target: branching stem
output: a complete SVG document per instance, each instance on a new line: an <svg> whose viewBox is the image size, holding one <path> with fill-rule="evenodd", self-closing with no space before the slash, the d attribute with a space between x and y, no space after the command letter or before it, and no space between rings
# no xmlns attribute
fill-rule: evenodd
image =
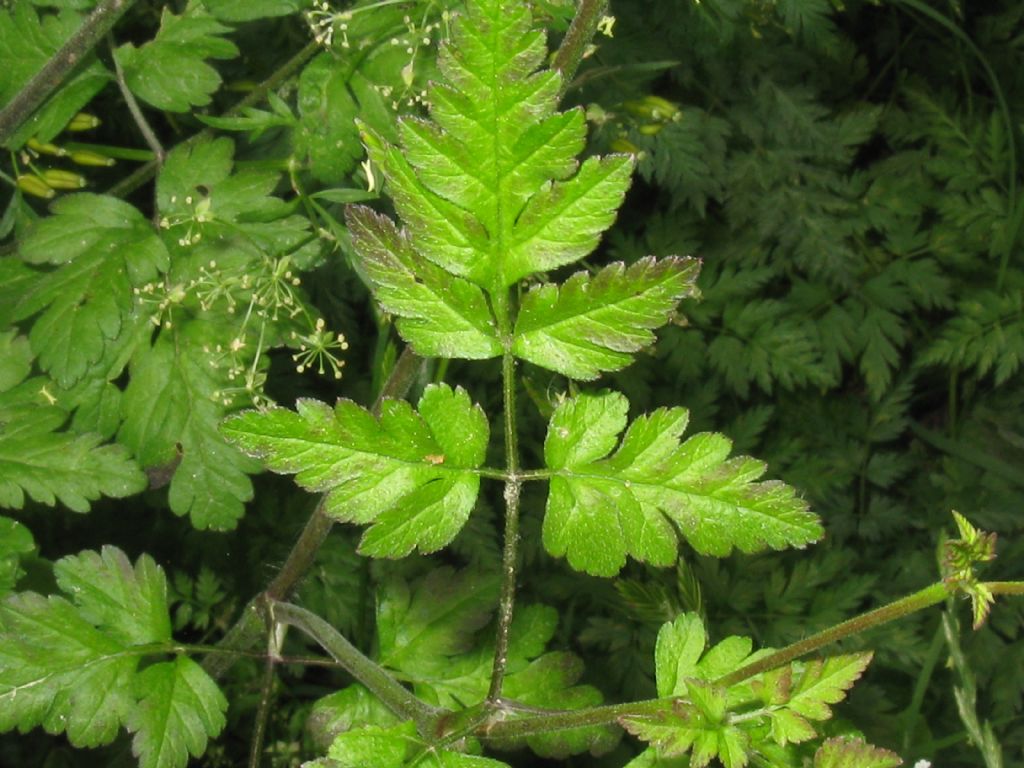
<svg viewBox="0 0 1024 768"><path fill-rule="evenodd" d="M327 622L309 611L289 603L274 602L269 605L274 621L294 626L311 637L352 675L399 717L413 720L422 734L432 734L437 722L444 711L430 705L418 698L403 686L382 667L364 655Z"/></svg>

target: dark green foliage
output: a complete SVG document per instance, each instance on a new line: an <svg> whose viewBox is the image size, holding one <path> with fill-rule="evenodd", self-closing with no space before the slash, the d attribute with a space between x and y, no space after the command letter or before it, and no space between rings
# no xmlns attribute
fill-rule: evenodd
<svg viewBox="0 0 1024 768"><path fill-rule="evenodd" d="M149 765L182 766L221 727L223 700L195 663L170 649L170 630L196 644L220 641L314 503L240 449L328 495L328 514L361 527L332 532L296 597L432 704L470 708L488 693L505 500L481 472L500 463L504 434L496 369L507 344L519 359L522 465L559 475L523 489L521 571L505 695L528 707L570 709L677 693L687 704L623 724L661 752L601 729L535 735L519 752L487 752L476 739L426 759L417 734L342 670L278 663L264 764L278 767L329 754L322 765L528 766L549 755L567 764L670 768L707 763L766 765L865 768L927 759L936 765L1018 764L1024 754L1024 608L1006 601L977 632L931 613L847 642L826 660L791 666L770 716L733 725L737 694L697 671L703 641L679 686L666 682L667 628L688 626L735 667L755 648L781 647L935 580L937 547L953 507L999 538L992 578L1021 578L1024 489L1024 7L1017 3L612 0L613 36L600 36L560 105L541 36L529 31L527 8L557 42L575 11L571 0L516 2L511 47L489 61L480 19L463 28L456 53L437 54L466 3L457 0L319 5L301 0L141 1L49 101L7 141L0 182L0 510L0 619L0 670L36 669L30 623L49 622L44 646L63 666L24 710L5 709L0 679L0 728L43 726L81 746L124 737L105 751L64 754L65 742L4 734L0 752L23 765L115 763L133 749ZM91 0L3 0L0 4L0 107L10 100L97 4ZM204 765L242 765L259 697L260 659L219 680L230 705L227 739L206 751ZM833 723L823 723L836 689L802 709L787 696L840 659L857 668L869 647L875 659ZM150 152L116 85L113 56L167 154L153 185L120 187ZM406 403L370 409L404 342L426 358ZM80 173L84 187L43 200L18 178ZM230 106L314 39L320 46L238 110ZM104 572L107 607L74 592L74 569ZM575 407L585 455L560 455L556 430ZM139 606L140 583L163 584L163 574L141 550L160 551L173 589ZM317 653L291 628L283 647L255 649L294 658ZM79 109L101 116L103 125L72 131ZM519 279L512 317L494 309ZM102 710L76 687L107 689ZM712 456L714 467L692 469L688 452ZM109 608L147 614L142 630ZM716 556L797 545L803 552ZM511 115L512 132L496 134L489 119ZM119 549L57 558L112 540ZM503 77L519 84L490 99ZM465 75L493 63L490 80ZM237 428L261 422L260 440Z"/></svg>

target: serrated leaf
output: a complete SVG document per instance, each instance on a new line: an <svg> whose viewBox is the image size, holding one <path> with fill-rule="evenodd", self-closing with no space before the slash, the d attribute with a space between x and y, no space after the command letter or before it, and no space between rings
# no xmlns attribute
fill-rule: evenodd
<svg viewBox="0 0 1024 768"><path fill-rule="evenodd" d="M202 0L203 4L209 12L222 21L233 22L244 22L262 18L277 17L291 14L303 9L307 4L306 0Z"/></svg>
<svg viewBox="0 0 1024 768"><path fill-rule="evenodd" d="M58 502L77 512L88 512L91 502L103 496L120 498L139 492L145 487L145 477L121 445L104 445L100 435L58 431L67 420L67 414L58 408L41 403L43 396L23 398L22 394L35 396L41 384L30 381L25 384L32 389L23 393L16 389L0 395L0 507L22 509L26 495L35 502L52 506Z"/></svg>
<svg viewBox="0 0 1024 768"><path fill-rule="evenodd" d="M633 421L615 452L611 455L627 422L628 401L620 393L593 394L567 399L553 413L545 442L545 460L552 473L543 530L544 547L554 556L567 556L572 568L607 577L618 573L628 556L657 565L670 565L677 555L674 525L699 553L726 556L734 547L746 552L804 546L822 536L820 523L790 486L770 481L757 482L766 469L762 463L748 457L727 458L732 445L724 435L701 433L679 443L689 415L684 408L661 409Z"/></svg>
<svg viewBox="0 0 1024 768"><path fill-rule="evenodd" d="M340 521L371 524L360 542L360 552L373 557L403 557L415 549L428 553L444 547L459 532L473 508L479 487L479 476L473 471L482 464L490 435L484 411L472 404L466 391L441 384L427 387L415 412L406 401L385 400L379 420L350 400L339 400L334 409L316 400L299 400L296 411L277 408L261 412L249 412L227 419L222 432L251 456L262 458L271 471L296 474L296 482L311 491L327 492L325 512Z"/></svg>
<svg viewBox="0 0 1024 768"><path fill-rule="evenodd" d="M227 701L216 684L198 664L187 657L180 656L173 661L156 663L136 674L135 687L138 702L128 718L127 728L134 733L132 752L138 757L141 768L174 768L187 765L190 756L199 757L205 752L209 738L219 735L226 722Z"/></svg>
<svg viewBox="0 0 1024 768"><path fill-rule="evenodd" d="M248 474L257 471L258 465L228 443L217 429L226 410L221 400L215 396L228 383L225 374L213 366L208 348L217 344L224 337L221 329L199 321L193 321L161 332L151 346L145 344L136 351L130 366L131 379L122 399L122 424L118 440L131 447L142 466L148 470L171 470L169 504L176 515L189 515L193 525L200 529L231 530L244 513L244 503L252 498L253 490Z"/></svg>
<svg viewBox="0 0 1024 768"><path fill-rule="evenodd" d="M214 682L195 662L183 657L137 670L143 656L171 652L164 572L146 555L132 565L122 551L108 546L100 552L86 552L58 561L55 566L59 586L71 599L56 595L46 598L31 592L12 595L0 604L0 731L42 726L51 733L66 733L73 746L96 746L112 742L122 725L136 732L136 746L142 768L185 768L189 754L201 755L208 737L217 735L223 726L226 701Z"/></svg>
<svg viewBox="0 0 1024 768"><path fill-rule="evenodd" d="M70 10L40 16L28 3L22 2L9 9L0 10L0 61L5 62L4 75L0 80L0 105L6 105L21 89L50 59L82 23L82 16ZM32 136L46 143L59 133L78 111L84 107L111 79L111 75L95 56L90 55L76 68L74 72L14 134L5 144L10 149L18 149Z"/></svg>
<svg viewBox="0 0 1024 768"><path fill-rule="evenodd" d="M547 270L582 259L596 246L601 233L611 224L628 184L633 161L625 155L589 159L579 167L574 157L583 147L585 125L581 111L555 112L560 84L556 71L540 70L546 51L542 32L533 29L529 6L492 0L472 1L454 25L451 42L442 48L437 61L445 80L429 87L427 96L432 122L409 118L400 122L401 151L366 126L362 133L371 160L383 170L392 198L419 255L448 271L493 291L502 291L528 274Z"/></svg>
<svg viewBox="0 0 1024 768"><path fill-rule="evenodd" d="M182 15L175 15L165 8L161 16L160 28L155 38L137 49L132 43L119 47L115 54L124 70L125 80L129 88L137 97L158 108L173 112L187 112L194 106L204 106L210 103L212 95L221 85L221 76L205 59L232 59L240 53L234 43L220 36L232 30L220 23L194 2Z"/></svg>
<svg viewBox="0 0 1024 768"><path fill-rule="evenodd" d="M858 738L837 737L826 740L814 755L814 768L895 768L903 763L902 759L893 752L871 745Z"/></svg>
<svg viewBox="0 0 1024 768"><path fill-rule="evenodd" d="M672 758L690 753L690 767L702 768L716 758L727 768L743 768L748 762L749 737L745 732L725 720L725 692L705 682L692 680L687 687L691 702L674 699L669 708L650 715L623 717L620 722L626 730L654 747L659 757Z"/></svg>
<svg viewBox="0 0 1024 768"><path fill-rule="evenodd" d="M860 677L872 659L872 653L858 653L813 660L803 664L802 673L794 680L791 696L785 707L811 720L827 720L833 715L829 706L845 698L847 692Z"/></svg>
<svg viewBox="0 0 1024 768"><path fill-rule="evenodd" d="M39 221L20 245L19 254L28 263L53 265L57 268L41 274L24 290L17 303L15 319L23 319L43 310L33 325L30 337L41 367L65 387L71 387L102 356L105 346L121 334L133 306L133 289L155 279L169 266L169 254L152 227L135 207L109 196L81 193L61 198L52 205L52 215Z"/></svg>
<svg viewBox="0 0 1024 768"><path fill-rule="evenodd" d="M516 355L533 363L577 379L594 379L603 371L617 371L632 362L633 354L654 342L653 329L667 322L679 301L697 295L695 283L699 266L696 260L670 257L659 261L647 257L626 268L622 263L612 264L600 270L592 277L585 272L576 273L560 286L545 284L531 290L524 297L515 325L513 351Z"/></svg>
<svg viewBox="0 0 1024 768"><path fill-rule="evenodd" d="M479 287L464 279L452 276L419 256L406 235L400 232L389 218L376 214L368 208L352 206L346 210L346 219L353 243L377 299L384 310L396 316L398 332L421 356L478 359L490 358L502 354L502 349L485 295Z"/></svg>
<svg viewBox="0 0 1024 768"><path fill-rule="evenodd" d="M0 515L0 599L7 596L15 586L18 580L23 574L19 561L22 556L34 551L36 545L31 533L27 528L17 521Z"/></svg>

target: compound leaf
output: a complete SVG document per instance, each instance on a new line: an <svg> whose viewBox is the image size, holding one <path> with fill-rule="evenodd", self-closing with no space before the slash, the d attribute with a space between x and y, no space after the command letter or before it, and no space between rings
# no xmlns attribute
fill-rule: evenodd
<svg viewBox="0 0 1024 768"><path fill-rule="evenodd" d="M221 76L205 59L232 59L240 53L234 43L222 37L230 28L221 24L204 9L194 3L181 15L175 15L164 8L159 31L154 39L138 48L131 44L120 46L115 54L124 70L125 81L135 95L157 108L175 112L187 112L193 106L204 106L210 103L212 94L221 86Z"/></svg>
<svg viewBox="0 0 1024 768"><path fill-rule="evenodd" d="M101 357L106 345L119 336L127 322L133 305L133 289L153 280L168 267L170 255L148 222L134 206L109 196L81 193L61 198L52 205L53 214L39 221L19 246L19 252L23 260L35 264L56 265L55 269L41 274L24 290L16 306L15 319L22 319L43 310L33 325L30 338L41 367L65 387L73 386Z"/></svg>
<svg viewBox="0 0 1024 768"><path fill-rule="evenodd" d="M516 355L538 365L577 379L594 379L603 371L616 371L630 364L633 354L654 342L652 329L664 324L682 298L694 296L697 292L695 285L699 261L671 257L658 261L647 257L626 268L622 263L610 264L591 277L587 272L576 273L562 285L544 284L526 293L516 321L513 351Z"/></svg>
<svg viewBox="0 0 1024 768"><path fill-rule="evenodd" d="M421 356L478 359L490 358L501 354L502 349L484 293L477 285L449 274L422 258L413 247L407 235L399 231L391 220L361 206L350 206L345 214L355 248L377 299L384 310L397 316L397 330Z"/></svg>
<svg viewBox="0 0 1024 768"><path fill-rule="evenodd" d="M423 552L437 551L451 541L464 525L475 502L480 478L474 471L483 461L490 434L485 415L463 389L434 384L426 389L415 411L406 401L386 400L379 419L350 400L339 400L334 410L320 401L299 400L296 411L277 408L261 412L250 411L226 420L223 434L252 456L262 458L272 471L296 474L297 483L311 491L327 491L325 511L337 520L372 524L361 540L360 552L375 557L403 557L416 548Z"/></svg>
<svg viewBox="0 0 1024 768"><path fill-rule="evenodd" d="M42 726L51 733L66 733L73 746L96 746L112 742L121 726L136 732L136 750L142 768L185 768L189 753L199 756L205 748L208 737L217 735L223 726L226 701L215 684L197 664L185 658L159 663L138 672L139 661L145 655L166 653L172 649L165 577L161 569L146 555L133 565L122 551L107 546L100 552L85 552L56 562L57 584L68 597L53 595L47 598L31 592L13 594L0 604L0 731Z"/></svg>
<svg viewBox="0 0 1024 768"><path fill-rule="evenodd" d="M427 95L432 122L409 118L400 122L401 151L364 125L363 135L371 160L382 168L398 213L408 228L412 244L423 257L455 275L465 277L490 290L503 291L524 276L576 261L589 253L613 219L628 186L633 163L627 155L593 158L578 166L575 156L583 147L586 126L581 112L556 113L561 78L554 70L539 70L546 53L543 33L533 29L529 5L487 0L472 1L454 26L451 43L442 48L437 61L444 81L431 86Z"/></svg>
<svg viewBox="0 0 1024 768"><path fill-rule="evenodd" d="M791 488L779 482L755 482L764 474L764 464L748 457L729 458L730 440L717 433L701 433L679 443L689 415L684 408L660 409L633 421L614 455L610 455L627 423L628 402L622 394L608 393L567 398L553 413L545 443L545 460L552 473L543 531L544 546L553 556L567 556L571 566L595 575L612 576L622 569L627 555L662 567L673 563L676 553L674 525L698 552L724 557L735 547L745 552L805 546L822 536L821 524Z"/></svg>
<svg viewBox="0 0 1024 768"><path fill-rule="evenodd" d="M431 747L419 741L412 721L388 728L373 726L354 729L340 734L331 745L324 765L333 768L364 768L370 765L379 768L508 768L506 763L484 757Z"/></svg>

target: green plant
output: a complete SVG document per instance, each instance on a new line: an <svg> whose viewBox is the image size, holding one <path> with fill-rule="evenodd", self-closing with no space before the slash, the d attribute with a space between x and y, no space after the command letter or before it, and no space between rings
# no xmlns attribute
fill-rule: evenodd
<svg viewBox="0 0 1024 768"><path fill-rule="evenodd" d="M110 44L113 73L94 60L33 118L0 134L24 156L12 156L14 194L4 225L17 235L17 258L4 258L4 336L0 503L18 509L31 500L85 512L93 501L169 484L168 506L199 529L230 529L238 523L259 461L323 496L280 571L215 645L174 640L164 574L146 554L133 563L115 546L63 558L51 567L56 584L13 592L32 538L19 522L6 523L0 587L12 593L0 609L0 730L41 726L79 746L105 745L126 729L141 765L183 765L224 728L227 699L214 681L249 657L258 691L232 690L254 712L249 764L292 759L289 747L264 749L266 730L295 733L274 717L275 680L282 666L332 664L328 658L290 655L305 645L284 630L294 626L354 681L317 701L307 719L323 765L503 765L479 752L522 747L548 759L615 750L621 727L648 745L629 765L896 765L895 753L869 745L831 713L872 659L863 649L804 661L826 645L966 594L980 626L995 594L1020 594L1020 582L979 582L973 567L993 557L995 540L957 516L960 539L944 544L943 581L773 650L702 616L701 584L714 585L712 557L808 546L824 529L792 487L763 479L763 463L731 452L730 440L712 431L681 438L691 414L674 405L632 418L623 393L577 385L624 369L648 350L681 301L697 299L698 262L674 257L588 267L558 283L545 275L589 257L624 199L634 159L622 153L576 161L587 140L584 111L556 111L603 15L603 3L582 1L551 64L526 4L473 0L455 17L440 3L424 3L419 20L384 2L335 13L318 3L308 14L318 43L364 52L351 58L321 54L301 71L295 110L267 85L268 113L250 104L206 124L288 146L292 201L274 196L280 170L238 156L233 142L203 134L166 152L135 99L173 113L208 104L221 79L207 60L235 56L226 23L294 12L298 3L204 1L175 14L164 7L156 39L141 46ZM838 328L862 321L872 341L820 351L778 301L732 302L721 314L736 336L721 336L701 357L740 398L752 390L834 384L840 360L860 365L877 408L863 430L883 442L901 413L891 348L903 336L895 313L938 305L922 265L899 268L841 306ZM627 610L646 610L654 674L649 695L605 706L574 653L546 650L565 639L555 607L516 598L524 560L545 557L592 576L642 575L616 584ZM49 194L62 176L42 158L97 151L50 144L104 83L114 79L159 171L152 206L89 193L60 196L41 220L19 192ZM336 243L380 306L372 407L302 398L294 411L271 404L274 359L340 378L344 337L329 331L305 280ZM672 103L649 95L626 110L651 121L635 127L643 176L685 189L672 205L701 207L721 190L686 169L687 137ZM42 17L23 1L0 18L5 45L22 44L36 27L51 30L31 47L43 62L75 26L73 10ZM975 713L976 686L949 618L944 627L962 682L956 695L962 719L991 764L1000 758L994 730ZM200 570L193 610L191 580L179 578L177 628L205 632L221 599L215 575ZM809 139L811 160L831 142L853 147L876 123L867 110ZM475 564L459 572L416 560L387 571L366 558L397 559L450 547ZM720 266L707 292L724 298L763 285L777 265L751 277ZM368 157L360 171L368 188L307 190L357 167L355 115ZM333 208L373 197L382 179L402 226L366 207ZM334 520L367 526L357 544L347 538L318 552ZM288 599L319 555L324 575L303 585L302 602L322 608L329 621ZM670 587L642 567L677 565L680 547L688 554ZM866 459L862 477L880 484L900 471ZM94 16L104 35L124 8L100 2ZM572 592L547 571L553 602L574 605ZM950 362L961 347L947 338L927 363ZM700 126L711 148L727 131L709 116ZM748 355L734 341L752 336L776 355ZM570 20L563 3L538 4L556 26ZM435 61L419 51L442 33L451 40ZM832 29L816 15L797 16L804 33ZM985 353L969 351L954 362L987 371ZM849 270L841 261L818 268L838 286ZM410 347L398 357L387 340L391 323ZM718 315L686 302L695 325ZM440 360L428 384L417 356ZM746 433L758 434L767 417L753 410ZM488 388L489 362L500 359L499 386ZM487 533L496 516L503 521L500 549ZM431 118L393 116L426 103ZM88 52L88 24L70 40ZM370 623L365 598L375 586L378 600ZM808 252L796 248L793 262L810 271ZM1008 357L997 369L1001 382L1013 371ZM421 389L415 408L403 395Z"/></svg>

